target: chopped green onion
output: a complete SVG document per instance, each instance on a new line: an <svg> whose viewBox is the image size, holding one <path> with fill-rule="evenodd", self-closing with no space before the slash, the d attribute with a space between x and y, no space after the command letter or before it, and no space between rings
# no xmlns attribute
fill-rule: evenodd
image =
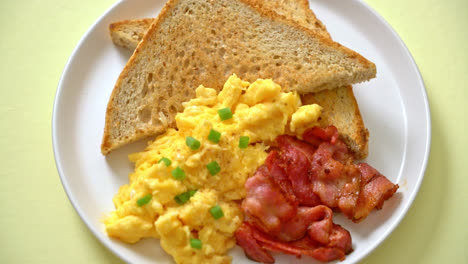
<svg viewBox="0 0 468 264"><path fill-rule="evenodd" d="M196 188L195 190L190 190L175 196L174 199L175 200L177 204L183 204L189 201L192 196L197 192Z"/></svg>
<svg viewBox="0 0 468 264"><path fill-rule="evenodd" d="M201 240L193 238L190 238L190 244L192 248L196 249L200 249L202 248L202 244Z"/></svg>
<svg viewBox="0 0 468 264"><path fill-rule="evenodd" d="M173 170L172 171L171 173L174 179L175 178L177 180L184 180L186 177L186 175L183 169L179 167L178 167Z"/></svg>
<svg viewBox="0 0 468 264"><path fill-rule="evenodd" d="M166 166L170 166L172 164L171 160L165 157L161 158L158 162L159 163L164 162Z"/></svg>
<svg viewBox="0 0 468 264"><path fill-rule="evenodd" d="M230 109L231 108L223 108L218 110L218 115L219 113L220 118L222 121L230 119L234 116L233 115Z"/></svg>
<svg viewBox="0 0 468 264"><path fill-rule="evenodd" d="M189 136L187 137L186 138L186 145L192 149L192 150L196 150L200 148L200 142L194 138Z"/></svg>
<svg viewBox="0 0 468 264"><path fill-rule="evenodd" d="M146 195L141 198L137 200L137 205L140 207L148 203L150 203L148 202L152 199L152 195L150 194L148 194Z"/></svg>
<svg viewBox="0 0 468 264"><path fill-rule="evenodd" d="M221 137L221 133L213 129L211 129L209 134L208 136L208 140L209 140L214 143L218 143L219 142Z"/></svg>
<svg viewBox="0 0 468 264"><path fill-rule="evenodd" d="M247 148L247 147L249 143L249 137L247 136L241 136L239 140L239 148L243 149Z"/></svg>
<svg viewBox="0 0 468 264"><path fill-rule="evenodd" d="M214 217L212 218L218 219L224 216L224 214L221 207L218 205L214 206L209 210L210 214Z"/></svg>
<svg viewBox="0 0 468 264"><path fill-rule="evenodd" d="M213 162L208 163L206 166L212 176L213 176L220 172L221 169L219 165L216 161L211 161Z"/></svg>

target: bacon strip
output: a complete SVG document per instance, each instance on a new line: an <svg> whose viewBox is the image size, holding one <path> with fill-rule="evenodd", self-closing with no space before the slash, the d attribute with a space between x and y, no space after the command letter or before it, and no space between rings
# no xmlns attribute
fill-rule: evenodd
<svg viewBox="0 0 468 264"><path fill-rule="evenodd" d="M281 178L281 182L285 181L289 182L288 189L285 193L287 193L288 197L294 197L291 200L303 205L311 206L320 205L320 200L309 188L310 184L308 172L310 169L310 163L306 155L314 153L315 149L303 144L301 145L297 144L294 148L292 145L296 143L294 138L289 136L281 136L276 139L280 145L282 153L282 157L276 152L270 153L271 159L267 159L266 163L271 173L274 172L276 167L284 168L280 177L275 173L270 174L277 183L279 182L278 178ZM291 149L293 148L297 151L285 151L285 149ZM287 184L281 183L284 187Z"/></svg>
<svg viewBox="0 0 468 264"><path fill-rule="evenodd" d="M267 166L269 175L271 180L280 188L283 194L291 203L298 204L293 188L292 184L285 170L281 165L281 161L280 154L276 151L271 151L266 160L265 165Z"/></svg>
<svg viewBox="0 0 468 264"><path fill-rule="evenodd" d="M317 127L306 130L303 136L305 141L286 135L277 137L278 149L271 151L266 160L265 165L261 166L253 176L247 180L245 186L247 195L242 204L247 219L236 232L237 243L242 247L249 258L260 262L273 263L274 259L267 251L280 252L297 256L306 255L321 261L342 260L352 251L352 241L349 232L340 226L333 223L333 209L339 210L350 219L357 222L365 218L374 208L381 209L385 200L393 196L399 187L366 163L354 164L346 146L339 138L337 129L331 126L324 129Z"/></svg>
<svg viewBox="0 0 468 264"><path fill-rule="evenodd" d="M320 198L310 190L311 183L308 175L311 168L310 160L307 158L315 152L315 148L307 144L301 144L301 142L293 137L289 136L279 136L277 139L281 152L281 159L279 156L275 160L276 163L285 168L286 173L292 186L293 192L299 203L299 204L309 206L315 206L320 204Z"/></svg>
<svg viewBox="0 0 468 264"><path fill-rule="evenodd" d="M238 244L244 249L247 256L256 261L268 263L272 263L270 257L272 256L265 250L293 255L297 257L304 255L312 257L320 261L326 262L339 259L342 260L347 253L351 252L351 237L347 231L338 225L333 224L332 231L334 238L328 245L321 244L306 236L294 242L284 242L277 240L270 236L260 231L254 226L246 222L244 222L240 228L235 233ZM250 240L254 240L254 242L250 241L246 243L243 237L249 237ZM341 240L339 242L335 241L337 237ZM345 249L341 247L345 245Z"/></svg>
<svg viewBox="0 0 468 264"><path fill-rule="evenodd" d="M242 247L246 255L252 260L264 263L274 263L275 261L273 257L261 246L253 236L253 231L250 225L244 223L236 230L235 235L238 245Z"/></svg>
<svg viewBox="0 0 468 264"><path fill-rule="evenodd" d="M317 126L312 128L308 129L303 133L303 137L305 141L309 142L312 146L318 147L321 143L325 142L329 142L333 144L339 139L339 134L337 128L334 126L329 126L325 128L322 128Z"/></svg>
<svg viewBox="0 0 468 264"><path fill-rule="evenodd" d="M365 218L373 208L380 209L382 208L384 201L392 197L399 187L399 186L392 183L384 176L375 169L369 165L365 163L361 163L357 165L360 171L362 176L361 185L361 191L357 200L356 207L354 214L354 221L359 221Z"/></svg>
<svg viewBox="0 0 468 264"><path fill-rule="evenodd" d="M331 126L325 129L315 127L305 131L303 137L306 142L302 141L290 136L281 136L277 138L281 157L275 159L276 162L284 162L281 166L287 168L286 172L292 183L292 186L300 205L323 204L331 208L340 210L349 218L357 222L365 218L374 208L380 209L385 201L394 195L399 186L392 183L383 175L366 163L352 164L346 146L339 138L335 127ZM310 200L304 199L304 194L308 194ZM314 152L309 150L317 146ZM318 197L318 201L313 201L314 197ZM324 140L319 144L320 140Z"/></svg>
<svg viewBox="0 0 468 264"><path fill-rule="evenodd" d="M313 207L299 206L285 197L281 190L271 178L267 166L262 166L257 171L246 183L247 196L242 205L247 220L235 233L237 244L243 248L247 256L256 261L273 264L274 260L267 250L300 256L305 255L310 256L322 261L328 261L344 258L345 254L351 251L351 237L348 231L333 223L333 213L331 209L322 205Z"/></svg>
<svg viewBox="0 0 468 264"><path fill-rule="evenodd" d="M331 143L327 145L329 151L333 154L333 158L341 162L344 162L350 159L351 157L348 152L348 148L339 138L339 134L337 128L334 126L329 126L326 128L314 127L306 130L303 134L304 140L313 146L318 147L325 142Z"/></svg>
<svg viewBox="0 0 468 264"><path fill-rule="evenodd" d="M318 206L314 207L299 207L295 216L287 222L282 222L280 231L274 234L270 233L269 234L285 242L297 240L303 238L307 233L312 238L322 244L327 244L329 241L329 236L332 229L333 221L332 223L333 214L330 208L323 206Z"/></svg>
<svg viewBox="0 0 468 264"><path fill-rule="evenodd" d="M284 196L281 191L270 179L268 170L266 166L261 166L254 175L247 180L245 186L247 194L242 204L242 208L246 214L251 218L251 221L258 222L258 226L262 228L266 232L280 233L281 227L281 223L286 222L293 218L296 213L297 207L289 202Z"/></svg>

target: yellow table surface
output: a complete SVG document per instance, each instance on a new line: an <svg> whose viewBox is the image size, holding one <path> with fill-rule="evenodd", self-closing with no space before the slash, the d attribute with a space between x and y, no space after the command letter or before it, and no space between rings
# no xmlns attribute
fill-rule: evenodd
<svg viewBox="0 0 468 264"><path fill-rule="evenodd" d="M71 205L61 185L54 161L51 134L51 120L54 98L58 82L63 69L75 46L86 31L102 13L113 4L114 0L1 0L0 5L0 80L2 92L0 96L0 123L2 127L0 141L1 178L0 201L0 263L122 263L119 259L103 246L88 230ZM395 0L389 1L365 0L391 24L406 44L416 60L425 82L432 114L432 144L428 167L423 183L412 207L402 222L383 244L368 256L362 263L468 263L468 143L467 138L468 124L468 0Z"/></svg>

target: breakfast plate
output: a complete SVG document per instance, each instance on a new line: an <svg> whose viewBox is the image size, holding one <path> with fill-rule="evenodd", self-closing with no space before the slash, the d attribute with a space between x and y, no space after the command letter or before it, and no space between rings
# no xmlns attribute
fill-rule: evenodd
<svg viewBox="0 0 468 264"><path fill-rule="evenodd" d="M323 21L334 40L358 52L375 63L377 67L377 78L353 87L365 123L370 133L369 156L366 160L393 182L399 184L400 188L393 198L387 201L382 210L374 211L362 223L354 224L338 213L334 220L352 233L354 251L341 263L355 263L362 259L378 246L396 227L411 206L423 179L430 148L430 115L428 102L423 82L417 67L405 45L384 19L360 0L311 0L310 5L319 19ZM118 2L102 15L83 37L76 47L65 68L59 83L55 100L52 121L53 146L57 168L64 188L75 209L88 227L101 242L122 259L131 263L172 263L171 257L162 250L157 239L146 239L133 245L125 244L110 238L106 235L102 221L106 214L113 210L112 198L121 186L128 183L128 175L133 169L126 155L142 150L146 144L145 140L119 149L106 156L101 155L100 149L107 103L116 80L131 54L127 51L115 46L110 39L107 26L113 22L126 19L155 17L165 4L164 0L134 0ZM311 258L296 259L290 256L275 256L278 263L315 263ZM250 263L240 248L236 247L230 253L233 257L233 263Z"/></svg>

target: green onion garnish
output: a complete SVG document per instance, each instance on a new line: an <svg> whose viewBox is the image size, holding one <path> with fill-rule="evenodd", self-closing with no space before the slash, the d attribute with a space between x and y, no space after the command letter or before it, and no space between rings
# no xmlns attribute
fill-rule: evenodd
<svg viewBox="0 0 468 264"><path fill-rule="evenodd" d="M214 143L218 143L219 142L221 137L221 133L213 129L211 129L209 134L208 136L208 140L209 140Z"/></svg>
<svg viewBox="0 0 468 264"><path fill-rule="evenodd" d="M218 110L218 115L219 113L220 118L222 121L230 119L234 116L233 115L230 109L231 108L223 108Z"/></svg>
<svg viewBox="0 0 468 264"><path fill-rule="evenodd" d="M189 201L192 196L197 192L196 188L195 190L190 190L175 196L174 199L175 200L177 204L183 204Z"/></svg>
<svg viewBox="0 0 468 264"><path fill-rule="evenodd" d="M137 205L140 207L148 203L150 203L148 202L152 199L152 195L150 194L148 194L146 195L141 198L137 200Z"/></svg>
<svg viewBox="0 0 468 264"><path fill-rule="evenodd" d="M186 177L186 175L183 169L179 167L178 167L173 170L172 171L171 173L174 179L175 178L177 180L184 180Z"/></svg>
<svg viewBox="0 0 468 264"><path fill-rule="evenodd" d="M192 149L192 150L196 150L200 148L200 142L194 138L189 136L187 137L186 138L186 145Z"/></svg>
<svg viewBox="0 0 468 264"><path fill-rule="evenodd" d="M219 165L216 161L211 161L213 162L208 163L206 166L212 176L213 176L220 172L221 169Z"/></svg>
<svg viewBox="0 0 468 264"><path fill-rule="evenodd" d="M247 136L241 136L239 140L239 148L243 149L247 148L247 147L249 143L249 137Z"/></svg>
<svg viewBox="0 0 468 264"><path fill-rule="evenodd" d="M196 249L200 249L202 248L202 244L201 240L193 238L190 238L190 244L192 248Z"/></svg>
<svg viewBox="0 0 468 264"><path fill-rule="evenodd" d="M171 160L165 157L161 158L158 162L159 163L164 162L166 166L170 166L172 164Z"/></svg>
<svg viewBox="0 0 468 264"><path fill-rule="evenodd" d="M224 214L221 207L218 205L214 206L209 210L210 214L214 217L212 218L218 219L224 216Z"/></svg>

